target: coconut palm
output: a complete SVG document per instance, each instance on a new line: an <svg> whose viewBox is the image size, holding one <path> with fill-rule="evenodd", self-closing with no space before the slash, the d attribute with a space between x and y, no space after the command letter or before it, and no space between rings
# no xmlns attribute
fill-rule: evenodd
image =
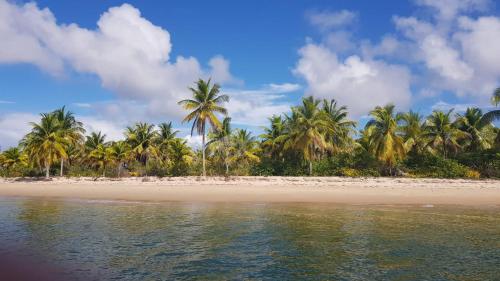
<svg viewBox="0 0 500 281"><path fill-rule="evenodd" d="M108 149L108 153L110 158L116 163L117 167L117 176L120 177L121 175L121 171L122 167L131 157L131 150L129 144L124 141L122 141L112 142Z"/></svg>
<svg viewBox="0 0 500 281"><path fill-rule="evenodd" d="M171 170L173 175L179 175L187 173L188 166L192 163L193 159L193 152L184 139L175 138L172 142L169 148L170 149L169 154L171 157L173 165Z"/></svg>
<svg viewBox="0 0 500 281"><path fill-rule="evenodd" d="M98 170L101 169L102 171L102 176L105 177L106 175L106 169L108 165L113 161L110 149L104 144L99 144L98 146L89 153L88 158L90 165Z"/></svg>
<svg viewBox="0 0 500 281"><path fill-rule="evenodd" d="M326 140L331 144L334 151L340 151L353 146L353 140L351 136L354 131L355 125L356 127L356 122L347 119L348 112L346 106L338 106L336 101L333 98L329 101L325 99L323 102L323 106L322 110L327 114L325 114L326 120L328 124L329 130L326 131Z"/></svg>
<svg viewBox="0 0 500 281"><path fill-rule="evenodd" d="M30 133L26 135L22 142L22 145L27 152L28 157L38 164L40 166L44 165L46 178L50 177L50 168L54 161L64 158L67 158L66 148L70 143L63 133L60 122L58 120L56 115L43 113L41 115L41 119L40 123L31 123L32 129Z"/></svg>
<svg viewBox="0 0 500 281"><path fill-rule="evenodd" d="M263 127L264 133L259 136L262 140L261 145L265 152L269 154L270 157L275 158L281 158L284 162L283 155L283 150L284 142L282 136L280 139L280 136L284 135L286 127L285 124L285 120L283 120L282 116L274 115L268 119L270 123L270 127Z"/></svg>
<svg viewBox="0 0 500 281"><path fill-rule="evenodd" d="M231 123L231 117L225 117L222 122L220 128L217 128L210 133L208 135L209 140L206 147L209 147L217 154L221 157L224 163L225 169L225 174L228 175L229 173L229 163L230 159L229 159L231 139L232 131L230 121Z"/></svg>
<svg viewBox="0 0 500 281"><path fill-rule="evenodd" d="M84 145L86 151L89 152L95 149L100 145L104 145L106 136L107 135L103 134L99 131L100 132L93 132L88 136L86 138Z"/></svg>
<svg viewBox="0 0 500 281"><path fill-rule="evenodd" d="M22 166L26 166L27 164L27 159L25 154L17 147L13 147L3 151L0 155L0 167L5 168L3 169L9 170L16 167Z"/></svg>
<svg viewBox="0 0 500 281"><path fill-rule="evenodd" d="M404 140L404 144L406 152L414 151L415 152L420 153L423 151L425 144L423 137L423 116L416 112L410 111L404 113L400 113L398 118L401 124L400 129L402 136Z"/></svg>
<svg viewBox="0 0 500 281"><path fill-rule="evenodd" d="M498 87L498 89L497 87L493 93L491 100L492 104L496 106L498 106L500 103L500 87Z"/></svg>
<svg viewBox="0 0 500 281"><path fill-rule="evenodd" d="M229 102L229 96L220 93L220 87L218 84L210 85L210 79L207 81L200 79L196 82L196 88L191 87L189 88L193 95L192 99L186 99L179 102L179 104L183 106L184 109L191 111L183 120L183 123L193 121L193 124L191 130L191 135L193 134L195 127L198 134L202 136L202 146L203 176L206 176L205 157L206 144L205 143L206 128L207 120L211 127L215 129L222 127L216 115L218 113L226 115L228 111L221 105L225 102Z"/></svg>
<svg viewBox="0 0 500 281"><path fill-rule="evenodd" d="M158 150L155 145L155 141L157 137L157 131L155 131L153 124L144 123L138 122L140 123L136 123L134 127L127 127L125 132L126 140L130 147L132 152L138 162L139 161L146 168L149 159L153 157L158 157Z"/></svg>
<svg viewBox="0 0 500 281"><path fill-rule="evenodd" d="M172 128L172 124L173 123L170 122L166 123L162 123L158 125L159 129L156 141L156 145L158 149L161 156L163 162L166 163L169 161L169 148L171 144L176 137L176 136L179 131Z"/></svg>
<svg viewBox="0 0 500 281"><path fill-rule="evenodd" d="M290 148L301 152L304 158L309 164L309 174L312 175L312 163L317 157L317 153L325 150L331 147L325 139L325 132L329 131L328 123L326 120L325 113L318 108L319 100L316 100L312 97L303 98L302 105L292 108L292 114L289 118L287 115L288 132L282 136L286 139L284 148L286 149Z"/></svg>
<svg viewBox="0 0 500 281"><path fill-rule="evenodd" d="M456 123L451 120L451 115L453 108L447 112L438 111L436 110L428 117L424 126L425 133L422 135L428 140L426 145L437 151L441 151L442 156L446 159L451 152L456 153L459 149L461 147L459 142L469 137L469 134L460 130L456 127Z"/></svg>
<svg viewBox="0 0 500 281"><path fill-rule="evenodd" d="M71 112L66 110L64 106L63 107L54 111L53 112L57 119L60 124L60 128L62 136L68 140L69 145L75 146L81 143L83 139L83 133L85 133L85 129L83 127L83 123L76 120L75 115ZM64 164L65 158L60 158L60 176L63 176ZM66 154L68 154L69 147L66 147Z"/></svg>
<svg viewBox="0 0 500 281"><path fill-rule="evenodd" d="M404 143L403 138L398 133L398 123L399 117L395 114L394 105L390 104L383 107L378 106L370 112L372 119L368 121L365 127L365 131L369 132L368 141L369 150L373 153L373 155L389 169L389 174L392 174L392 169L395 165L397 161L403 158L405 154Z"/></svg>
<svg viewBox="0 0 500 281"><path fill-rule="evenodd" d="M259 162L261 160L258 156L259 149L258 144L255 137L251 135L251 133L244 129L237 129L231 137L231 141L233 148L233 152L231 157L231 161L239 164L246 165Z"/></svg>
<svg viewBox="0 0 500 281"><path fill-rule="evenodd" d="M469 146L471 150L476 151L483 149L487 149L491 148L494 143L495 134L493 128L491 121L491 116L485 115L482 114L482 110L478 108L467 108L466 112L462 115L463 114L457 114L457 128L468 134L469 138L467 139L470 143Z"/></svg>

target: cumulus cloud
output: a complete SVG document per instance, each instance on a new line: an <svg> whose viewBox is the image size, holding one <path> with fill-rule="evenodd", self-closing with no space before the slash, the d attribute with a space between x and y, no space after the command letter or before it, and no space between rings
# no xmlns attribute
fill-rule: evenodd
<svg viewBox="0 0 500 281"><path fill-rule="evenodd" d="M305 79L308 86L307 93L320 98L335 98L339 103L347 106L352 114L358 117L366 113L376 105L383 105L389 103L394 103L403 109L408 107L411 98L410 85L410 74L408 69L404 66L389 64L383 61L371 60L365 60L356 55L349 56L344 60L339 59L336 53L324 46L313 43L309 43L299 51L300 58L294 70L295 74Z"/></svg>
<svg viewBox="0 0 500 281"><path fill-rule="evenodd" d="M437 1L433 0L417 0L416 3L418 5L431 8L437 13L435 14L437 18L444 21L454 20L458 13L476 11L481 11L485 10L489 3L489 0L441 0Z"/></svg>
<svg viewBox="0 0 500 281"><path fill-rule="evenodd" d="M272 84L266 85L260 89L254 90L227 90L226 93L231 97L227 108L234 124L252 126L254 127L266 125L268 121L267 118L273 115L278 115L289 111L291 104L286 99L286 93L296 92L301 89L300 85L288 83L282 84Z"/></svg>
<svg viewBox="0 0 500 281"><path fill-rule="evenodd" d="M333 28L343 27L352 23L357 19L357 13L347 10L334 11L330 11L324 10L326 11L312 11L307 13L306 16L310 23L315 26L323 30L327 30Z"/></svg>
<svg viewBox="0 0 500 281"><path fill-rule="evenodd" d="M13 146L17 146L18 142L30 131L31 127L30 122L36 122L41 116L30 113L25 113L7 113L0 116L0 146L2 150Z"/></svg>
<svg viewBox="0 0 500 281"><path fill-rule="evenodd" d="M139 10L128 4L111 8L100 16L95 30L83 28L74 23L66 25L57 23L56 18L48 8L41 9L33 3L18 5L0 0L0 36L2 43L0 50L0 63L27 63L36 65L41 69L57 76L63 75L67 66L78 72L96 75L100 80L103 87L110 90L120 98L140 101L148 105L149 115L166 115L171 117L181 115L177 101L188 96L187 86L200 77L205 78L212 76L220 83L238 81L229 73L229 62L221 56L214 57L209 61L210 69L204 69L195 57L183 57L171 58L172 43L169 32L144 18Z"/></svg>
<svg viewBox="0 0 500 281"><path fill-rule="evenodd" d="M440 14L453 15L457 16L454 21L445 23L447 28L441 28L444 24L441 16L434 22L420 20L414 17L395 17L394 21L398 30L402 33L404 39L414 47L411 56L417 62L423 63L429 72L421 74L426 77L426 86L431 86L438 91L451 91L462 97L470 97L479 98L481 103L488 99L492 91L500 83L500 55L497 50L500 49L500 18L491 16L481 16L476 19L463 15L459 16L460 11L470 8L472 3L468 6L455 6L460 8L453 9L454 12L448 11L439 12ZM450 20L448 15L445 20Z"/></svg>

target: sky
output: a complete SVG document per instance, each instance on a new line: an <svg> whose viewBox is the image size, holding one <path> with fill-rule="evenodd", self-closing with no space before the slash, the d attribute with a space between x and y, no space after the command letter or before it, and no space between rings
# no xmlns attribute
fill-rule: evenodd
<svg viewBox="0 0 500 281"><path fill-rule="evenodd" d="M258 134L271 115L289 112L289 107L299 104L302 97L311 95L323 99L334 99L349 108L350 116L362 126L374 106L394 103L399 111L412 110L427 114L436 109L462 111L470 105L489 110L489 100L494 88L500 86L500 17L496 1L483 0L313 1L258 0L254 1L56 1L42 0L34 2L0 0L0 145L2 149L15 145L30 130L30 122L39 121L39 113L65 106L86 124L87 131L103 131L111 141L122 138L124 127L141 121L157 123L171 121L188 143L195 146L201 138L189 135L189 125L180 122L186 113L176 102L190 96L189 88L198 78L209 79L222 85L222 92L231 96L227 107L235 127L246 128Z"/></svg>

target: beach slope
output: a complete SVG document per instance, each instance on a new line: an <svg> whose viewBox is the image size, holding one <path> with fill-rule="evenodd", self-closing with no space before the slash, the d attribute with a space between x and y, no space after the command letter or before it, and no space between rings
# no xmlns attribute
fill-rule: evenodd
<svg viewBox="0 0 500 281"><path fill-rule="evenodd" d="M124 179L56 178L47 181L30 179L0 179L0 196L95 199L108 200L151 201L230 202L285 202L359 204L442 204L500 206L500 180L459 180L437 179L379 178L306 177L235 177L227 178L217 177L204 179L199 177L183 177L181 178L128 178Z"/></svg>

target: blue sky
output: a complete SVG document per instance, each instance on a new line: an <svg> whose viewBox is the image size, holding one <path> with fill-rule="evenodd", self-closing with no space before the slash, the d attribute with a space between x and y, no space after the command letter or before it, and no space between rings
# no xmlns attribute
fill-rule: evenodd
<svg viewBox="0 0 500 281"><path fill-rule="evenodd" d="M371 108L391 102L401 110L414 109L425 114L437 108L444 109L454 107L459 111L468 106L489 107L488 98L500 80L500 19L495 1L474 0L346 1L39 1L33 2L0 0L0 105L0 145L4 148L15 144L29 129L28 122L37 120L37 114L65 105L87 124L88 131L103 130L111 140L121 137L123 127L138 121L173 121L185 137L187 126L180 123L183 112L177 105L177 101L189 95L187 88L195 79L212 77L231 98L228 108L236 126L248 128L258 133L268 116L286 111L290 105L297 104L303 95L313 95L319 98L336 99L352 111L351 117L362 124ZM197 138L187 138L190 143L197 143Z"/></svg>

